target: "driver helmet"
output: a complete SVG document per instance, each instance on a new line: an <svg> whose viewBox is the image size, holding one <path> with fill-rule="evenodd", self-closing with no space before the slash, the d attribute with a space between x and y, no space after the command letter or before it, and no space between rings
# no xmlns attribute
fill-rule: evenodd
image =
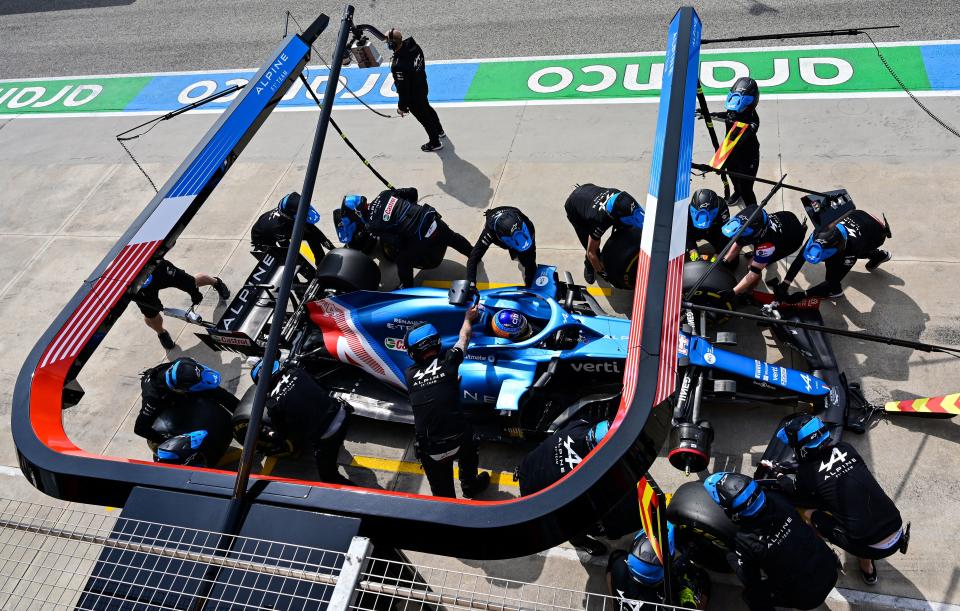
<svg viewBox="0 0 960 611"><path fill-rule="evenodd" d="M198 430L175 436L165 441L157 447L154 457L155 462L167 464L175 464L201 466L206 466L206 457L198 451L208 434L208 430Z"/></svg>
<svg viewBox="0 0 960 611"><path fill-rule="evenodd" d="M517 342L522 341L530 337L531 333L529 324L526 317L516 309L502 309L494 316L491 324L494 335Z"/></svg>
<svg viewBox="0 0 960 611"><path fill-rule="evenodd" d="M260 374L262 370L263 360L261 357L252 368L250 373L252 380L255 384L258 382ZM272 369L272 374L276 374L280 368L280 364L279 360L275 360Z"/></svg>
<svg viewBox="0 0 960 611"><path fill-rule="evenodd" d="M610 422L606 420L603 420L590 429L587 435L586 441L589 449L595 448L608 432L610 427Z"/></svg>
<svg viewBox="0 0 960 611"><path fill-rule="evenodd" d="M782 442L790 446L794 451L798 459L806 458L810 450L821 446L830 440L830 430L820 418L805 413L792 419L779 429L776 436Z"/></svg>
<svg viewBox="0 0 960 611"><path fill-rule="evenodd" d="M747 224L752 214L760 207L757 205L751 205L746 207L722 226L722 233L729 238L733 237L742 226L747 225L739 237L737 241L747 244L752 244L759 240L767 226L769 219L769 215L763 209Z"/></svg>
<svg viewBox="0 0 960 611"><path fill-rule="evenodd" d="M219 372L207 367L188 357L183 357L174 361L166 371L164 375L166 386L171 390L178 393L187 393L198 392L215 389L219 386L221 377Z"/></svg>
<svg viewBox="0 0 960 611"><path fill-rule="evenodd" d="M689 212L693 226L697 229L704 230L712 226L721 211L721 207L727 206L721 199L718 194L709 189L700 189L693 194L689 206Z"/></svg>
<svg viewBox="0 0 960 611"><path fill-rule="evenodd" d="M533 237L529 227L515 210L508 209L498 212L493 218L493 228L498 239L510 249L519 252L525 252L533 246Z"/></svg>
<svg viewBox="0 0 960 611"><path fill-rule="evenodd" d="M408 355L415 363L424 363L436 357L439 353L441 345L441 336L437 329L430 323L423 322L408 330L405 335L404 341Z"/></svg>
<svg viewBox="0 0 960 611"><path fill-rule="evenodd" d="M644 211L642 206L631 196L627 192L618 191L609 196L603 208L609 216L623 224L642 229L644 221Z"/></svg>
<svg viewBox="0 0 960 611"><path fill-rule="evenodd" d="M818 264L833 256L838 252L844 250L849 235L846 227L842 224L838 224L834 226L825 228L811 236L803 250L804 259L811 264Z"/></svg>
<svg viewBox="0 0 960 611"><path fill-rule="evenodd" d="M300 202L300 194L296 192L291 192L282 198L279 203L277 209L284 216L291 219L295 219ZM320 220L319 212L311 205L307 214L307 223L314 225Z"/></svg>
<svg viewBox="0 0 960 611"><path fill-rule="evenodd" d="M657 555L653 545L642 528L635 537L626 559L629 572L632 578L643 585L650 586L656 585L662 582L664 574L663 566ZM669 557L673 556L675 552L675 545L674 524L667 522Z"/></svg>
<svg viewBox="0 0 960 611"><path fill-rule="evenodd" d="M725 104L725 109L732 112L741 113L755 108L759 100L759 88L757 82L753 79L749 77L741 77L734 83L726 97Z"/></svg>
<svg viewBox="0 0 960 611"><path fill-rule="evenodd" d="M732 521L737 522L744 518L756 517L766 502L765 493L753 479L745 475L731 472L719 472L711 475L705 480L703 484L712 500L719 505Z"/></svg>

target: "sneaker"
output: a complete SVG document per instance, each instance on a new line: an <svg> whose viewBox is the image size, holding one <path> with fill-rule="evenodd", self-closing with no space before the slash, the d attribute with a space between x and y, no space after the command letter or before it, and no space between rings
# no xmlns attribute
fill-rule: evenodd
<svg viewBox="0 0 960 611"><path fill-rule="evenodd" d="M438 137L439 138L447 138L445 132L441 132Z"/></svg>
<svg viewBox="0 0 960 611"><path fill-rule="evenodd" d="M869 257L868 261L865 266L868 271L872 271L879 267L882 264L891 260L893 255L889 251L878 249L873 256Z"/></svg>
<svg viewBox="0 0 960 611"><path fill-rule="evenodd" d="M177 346L168 331L164 330L164 331L158 334L158 338L162 346L166 350L171 350Z"/></svg>
<svg viewBox="0 0 960 611"><path fill-rule="evenodd" d="M230 296L230 290L225 284L219 277L215 277L215 281L214 288L218 294L221 300L226 301Z"/></svg>
<svg viewBox="0 0 960 611"><path fill-rule="evenodd" d="M490 482L490 476L489 472L484 471L479 473L475 479L468 484L462 483L462 489L464 497L472 499L476 497L488 487Z"/></svg>
<svg viewBox="0 0 960 611"><path fill-rule="evenodd" d="M863 581L868 585L875 585L878 581L878 572L876 568L875 562L871 561L872 572L868 573L861 568L860 570Z"/></svg>
<svg viewBox="0 0 960 611"><path fill-rule="evenodd" d="M842 289L838 291L831 293L827 295L827 298L832 299L837 299L844 298L844 293Z"/></svg>
<svg viewBox="0 0 960 611"><path fill-rule="evenodd" d="M585 263L583 273L585 281L589 284L594 284L596 279L594 269L589 263Z"/></svg>
<svg viewBox="0 0 960 611"><path fill-rule="evenodd" d="M443 148L443 144L438 141L434 143L429 142L421 146L421 150L425 152L432 152L441 150Z"/></svg>

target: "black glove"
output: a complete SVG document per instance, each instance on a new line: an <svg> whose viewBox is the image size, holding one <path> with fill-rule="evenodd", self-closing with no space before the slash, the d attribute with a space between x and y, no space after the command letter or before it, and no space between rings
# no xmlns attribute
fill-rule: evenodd
<svg viewBox="0 0 960 611"><path fill-rule="evenodd" d="M776 300L782 302L787 302L789 286L786 282L778 282L774 288L773 293Z"/></svg>
<svg viewBox="0 0 960 611"><path fill-rule="evenodd" d="M748 304L751 302L751 296L748 294L737 294L732 290L725 290L718 293L722 301L726 302L734 309L740 306Z"/></svg>
<svg viewBox="0 0 960 611"><path fill-rule="evenodd" d="M598 276L608 283L610 283L609 277L605 271L598 271L600 272L596 272L597 276Z"/></svg>
<svg viewBox="0 0 960 611"><path fill-rule="evenodd" d="M198 290L190 294L192 305L195 306L201 303L203 298L202 293Z"/></svg>
<svg viewBox="0 0 960 611"><path fill-rule="evenodd" d="M797 291L799 292L792 293L785 296L781 301L788 304L793 304L798 303L802 301L808 297L806 291Z"/></svg>

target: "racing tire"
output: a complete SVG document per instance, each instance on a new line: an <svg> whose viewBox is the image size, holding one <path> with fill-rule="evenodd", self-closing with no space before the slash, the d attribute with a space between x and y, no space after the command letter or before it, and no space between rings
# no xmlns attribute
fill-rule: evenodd
<svg viewBox="0 0 960 611"><path fill-rule="evenodd" d="M378 290L380 283L380 269L372 259L360 251L347 248L338 248L330 251L322 258L318 265L315 277L324 287L344 292L349 292L361 290Z"/></svg>
<svg viewBox="0 0 960 611"><path fill-rule="evenodd" d="M734 539L738 529L734 523L728 519L723 511L709 496L701 482L689 482L680 486L673 495L667 507L666 518L675 526L678 546L689 550L691 560L696 564L706 569L718 572L730 572L730 568L726 560L726 554L733 549Z"/></svg>
<svg viewBox="0 0 960 611"><path fill-rule="evenodd" d="M229 411L220 405L199 396L190 408L173 407L162 411L157 417L152 427L156 431L167 435L174 436L203 429L207 431L207 436L197 451L203 454L209 466L216 466L225 454L231 442L231 416Z"/></svg>
<svg viewBox="0 0 960 611"><path fill-rule="evenodd" d="M691 302L707 306L730 310L732 305L720 297L720 293L731 290L737 285L737 280L732 271L722 265L718 265L707 277L690 300ZM694 261L685 261L683 268L683 290L684 294L694 287L701 277L712 264L708 261L699 259Z"/></svg>
<svg viewBox="0 0 960 611"><path fill-rule="evenodd" d="M234 440L242 446L245 440L256 392L256 384L246 390L232 416L232 432ZM268 456L286 455L294 453L294 447L290 442L274 435L271 442L265 439L264 432L271 433L269 413L265 410L262 417L262 430L261 437L258 441L258 451Z"/></svg>
<svg viewBox="0 0 960 611"><path fill-rule="evenodd" d="M629 290L634 288L636 277L637 263L640 250L640 240L642 233L642 229L626 226L617 226L610 237L603 246L600 253L600 259L604 267L609 283L616 288Z"/></svg>

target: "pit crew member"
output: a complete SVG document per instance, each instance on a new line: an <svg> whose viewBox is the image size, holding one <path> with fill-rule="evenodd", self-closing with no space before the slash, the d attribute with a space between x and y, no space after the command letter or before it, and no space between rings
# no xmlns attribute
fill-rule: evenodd
<svg viewBox="0 0 960 611"><path fill-rule="evenodd" d="M535 279L537 267L536 258L535 230L531 221L517 208L506 206L486 210L484 229L470 252L467 265L467 279L471 286L476 287L477 267L491 245L495 245L507 250L512 260L517 261L522 271L525 286L530 287Z"/></svg>
<svg viewBox="0 0 960 611"><path fill-rule="evenodd" d="M605 275L604 267L600 259L600 241L604 233L617 222L623 225L642 228L644 219L644 209L630 194L615 188L600 187L593 184L578 185L565 202L565 210L568 220L573 227L581 244L586 252L584 267L584 278L587 283L594 284L596 274Z"/></svg>
<svg viewBox="0 0 960 611"><path fill-rule="evenodd" d="M747 274L735 286L730 297L735 299L739 296L748 294L759 281L765 268L797 251L802 245L804 237L803 225L794 213L789 211L781 211L769 214L764 210L760 210L730 249L724 259L724 263L731 265L735 264L743 246L752 245L754 250ZM750 218L758 206L748 206L722 226L723 235L730 239Z"/></svg>
<svg viewBox="0 0 960 611"><path fill-rule="evenodd" d="M266 212L260 216L251 229L251 244L254 255L258 256L265 251L273 249L288 249L295 219L300 202L300 193L292 192L282 198L275 209ZM316 225L320 218L319 212L311 205L307 215L307 223L304 228L303 237L313 254L315 262L324 256L325 251L335 247Z"/></svg>

